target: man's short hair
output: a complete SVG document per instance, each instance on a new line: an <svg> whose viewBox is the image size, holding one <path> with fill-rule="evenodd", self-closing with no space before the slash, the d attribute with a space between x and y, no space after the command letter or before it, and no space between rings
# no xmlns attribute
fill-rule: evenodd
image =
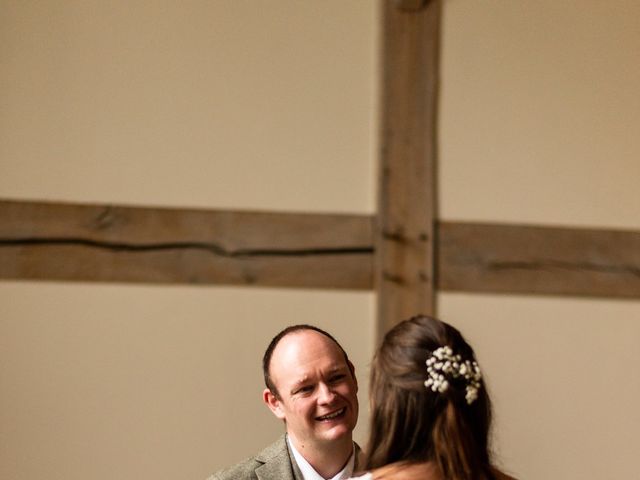
<svg viewBox="0 0 640 480"><path fill-rule="evenodd" d="M338 347L344 356L345 362L353 375L352 367L346 352L336 339L329 333L315 326L306 324L300 324L287 327L278 333L270 342L264 354L262 363L264 379L266 387L279 399L279 394L275 385L270 375L270 364L273 353L280 340L289 334L300 331L309 330L317 332L332 340Z"/></svg>

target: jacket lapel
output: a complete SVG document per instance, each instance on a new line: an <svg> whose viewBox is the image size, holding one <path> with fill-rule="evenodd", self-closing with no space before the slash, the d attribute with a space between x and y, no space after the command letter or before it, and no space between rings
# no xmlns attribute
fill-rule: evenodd
<svg viewBox="0 0 640 480"><path fill-rule="evenodd" d="M303 480L302 474L287 446L286 435L283 435L280 439L264 450L255 459L264 464L255 469L255 474L259 480ZM362 466L364 454L358 445L354 443L355 452L354 473L359 471Z"/></svg>
<svg viewBox="0 0 640 480"><path fill-rule="evenodd" d="M298 469L297 475L294 476L293 468L297 469L297 465L294 467L295 463L291 458L286 442L285 436L282 436L281 438L269 447L268 447L256 457L256 461L265 462L259 467L255 471L258 480L302 480Z"/></svg>

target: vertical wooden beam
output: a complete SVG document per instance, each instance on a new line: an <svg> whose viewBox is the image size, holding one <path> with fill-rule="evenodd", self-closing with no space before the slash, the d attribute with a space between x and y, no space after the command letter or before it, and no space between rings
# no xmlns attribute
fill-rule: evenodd
<svg viewBox="0 0 640 480"><path fill-rule="evenodd" d="M396 0L383 0L382 81L380 166L376 238L375 283L378 296L378 333L379 337L400 320L419 313L432 314L435 308L434 285L434 220L436 209L436 131L439 64L441 0L403 2Z"/></svg>

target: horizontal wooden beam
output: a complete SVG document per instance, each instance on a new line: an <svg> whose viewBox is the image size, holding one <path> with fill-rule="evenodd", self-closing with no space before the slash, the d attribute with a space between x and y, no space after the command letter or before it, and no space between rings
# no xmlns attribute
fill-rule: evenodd
<svg viewBox="0 0 640 480"><path fill-rule="evenodd" d="M557 228L532 226L464 223L442 223L439 227L437 247L437 286L442 290L451 291L565 295L629 298L640 298L640 232L634 231Z"/></svg>
<svg viewBox="0 0 640 480"><path fill-rule="evenodd" d="M81 281L246 285L351 289L370 289L372 273L372 221L370 217L357 215L309 214L157 208L35 202L0 201L0 278Z"/></svg>
<svg viewBox="0 0 640 480"><path fill-rule="evenodd" d="M2 279L240 285L368 290L373 288L373 217L365 215L308 214L154 208L0 200L0 275ZM443 291L589 296L619 298L640 298L640 232L633 231L562 228L518 225L439 222L436 229L436 287Z"/></svg>

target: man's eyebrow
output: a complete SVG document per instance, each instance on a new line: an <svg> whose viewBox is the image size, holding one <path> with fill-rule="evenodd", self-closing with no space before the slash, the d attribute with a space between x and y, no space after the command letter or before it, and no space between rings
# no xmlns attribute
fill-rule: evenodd
<svg viewBox="0 0 640 480"><path fill-rule="evenodd" d="M346 365L336 365L328 370L327 373L329 375L333 375L337 373L345 373L348 369Z"/></svg>
<svg viewBox="0 0 640 480"><path fill-rule="evenodd" d="M331 367L326 371L327 375L332 375L336 373L342 373L348 370L347 366L343 364L337 364ZM305 376L295 381L292 385L292 390L301 386L309 382L310 378L307 374Z"/></svg>
<svg viewBox="0 0 640 480"><path fill-rule="evenodd" d="M296 388L310 381L308 376L304 376L304 377L300 379L295 381L293 384L293 388Z"/></svg>

